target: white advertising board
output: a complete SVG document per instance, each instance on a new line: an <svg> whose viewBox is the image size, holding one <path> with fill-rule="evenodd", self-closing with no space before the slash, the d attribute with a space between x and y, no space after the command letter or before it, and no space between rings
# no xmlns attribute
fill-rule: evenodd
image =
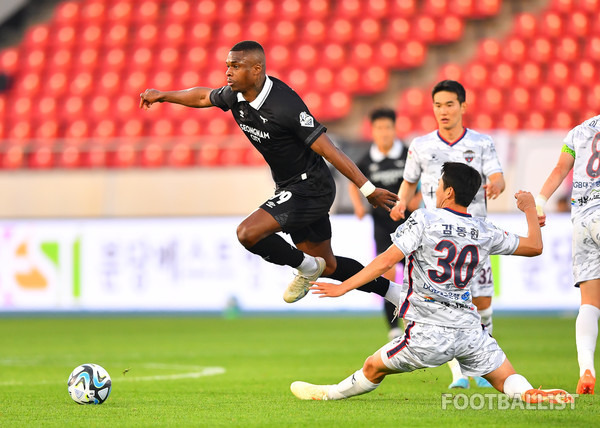
<svg viewBox="0 0 600 428"><path fill-rule="evenodd" d="M235 230L241 218L234 217L202 218L107 219L0 221L0 312L43 311L222 311L235 301L242 311L303 311L380 310L382 299L372 294L353 292L338 299L321 299L311 295L292 305L283 302L281 294L293 276L291 267L272 265L245 250L237 240ZM571 225L567 215L554 215L544 229L544 255L534 258L501 256L497 260L495 308L510 310L575 310L579 305L579 292L572 286L571 267ZM332 216L333 236L332 243L335 254L354 258L365 264L374 257L371 219L357 220L354 216ZM524 233L525 223L522 215L493 215L492 220L509 230Z"/></svg>

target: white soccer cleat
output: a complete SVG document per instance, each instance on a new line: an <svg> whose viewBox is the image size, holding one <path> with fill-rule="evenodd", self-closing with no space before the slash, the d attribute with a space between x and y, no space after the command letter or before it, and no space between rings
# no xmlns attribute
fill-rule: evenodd
<svg viewBox="0 0 600 428"><path fill-rule="evenodd" d="M316 385L305 382L300 381L296 381L291 384L290 388L292 393L298 398L302 400L328 400L328 392L331 385Z"/></svg>
<svg viewBox="0 0 600 428"><path fill-rule="evenodd" d="M315 257L318 267L317 271L312 275L308 276L302 275L299 271L296 275L293 281L288 286L284 293L283 298L286 303L293 303L303 298L308 292L311 286L310 282L319 278L326 268L326 263L324 259L320 257Z"/></svg>

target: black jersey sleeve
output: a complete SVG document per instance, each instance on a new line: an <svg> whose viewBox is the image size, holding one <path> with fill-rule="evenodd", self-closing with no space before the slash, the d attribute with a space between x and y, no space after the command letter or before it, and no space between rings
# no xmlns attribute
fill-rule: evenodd
<svg viewBox="0 0 600 428"><path fill-rule="evenodd" d="M290 128L295 135L309 148L319 136L326 131L326 127L319 123L311 114L308 108L299 96L294 92L292 90L288 98L290 102L286 102L284 107L285 111L284 117L286 126Z"/></svg>
<svg viewBox="0 0 600 428"><path fill-rule="evenodd" d="M224 111L229 111L237 100L237 95L233 92L229 86L223 86L225 87L218 88L211 91L209 96L211 103L215 106L220 108Z"/></svg>

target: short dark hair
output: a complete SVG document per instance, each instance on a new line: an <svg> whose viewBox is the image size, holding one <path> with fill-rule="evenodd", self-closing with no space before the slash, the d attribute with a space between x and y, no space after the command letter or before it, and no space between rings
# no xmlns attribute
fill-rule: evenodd
<svg viewBox="0 0 600 428"><path fill-rule="evenodd" d="M450 187L454 189L456 204L464 207L468 207L481 187L482 179L480 173L469 165L458 162L445 162L442 167L442 174L443 188L446 189Z"/></svg>
<svg viewBox="0 0 600 428"><path fill-rule="evenodd" d="M235 44L230 50L231 51L258 51L264 54L264 50L262 46L258 42L254 41L246 40L248 41L242 41Z"/></svg>
<svg viewBox="0 0 600 428"><path fill-rule="evenodd" d="M370 120L372 124L375 120L377 120L383 118L391 119L394 124L396 120L396 114L394 110L389 108L379 108L374 110L373 110L370 115Z"/></svg>
<svg viewBox="0 0 600 428"><path fill-rule="evenodd" d="M436 93L444 91L448 92L455 93L460 104L464 103L466 100L466 92L463 86L459 82L451 80L443 80L435 85L432 91L432 100Z"/></svg>

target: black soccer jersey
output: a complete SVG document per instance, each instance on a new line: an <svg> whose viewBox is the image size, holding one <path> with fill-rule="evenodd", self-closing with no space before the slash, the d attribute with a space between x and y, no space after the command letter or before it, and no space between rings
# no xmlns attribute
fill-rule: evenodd
<svg viewBox="0 0 600 428"><path fill-rule="evenodd" d="M315 120L302 100L289 86L276 78L267 76L263 89L254 101L248 103L239 92L234 92L228 85L214 90L210 94L211 103L225 111L231 110L234 118L249 140L262 155L270 167L273 178L278 188L305 180L318 183L320 180L331 181L331 174L323 158L309 148L321 134L326 131L325 127Z"/></svg>

